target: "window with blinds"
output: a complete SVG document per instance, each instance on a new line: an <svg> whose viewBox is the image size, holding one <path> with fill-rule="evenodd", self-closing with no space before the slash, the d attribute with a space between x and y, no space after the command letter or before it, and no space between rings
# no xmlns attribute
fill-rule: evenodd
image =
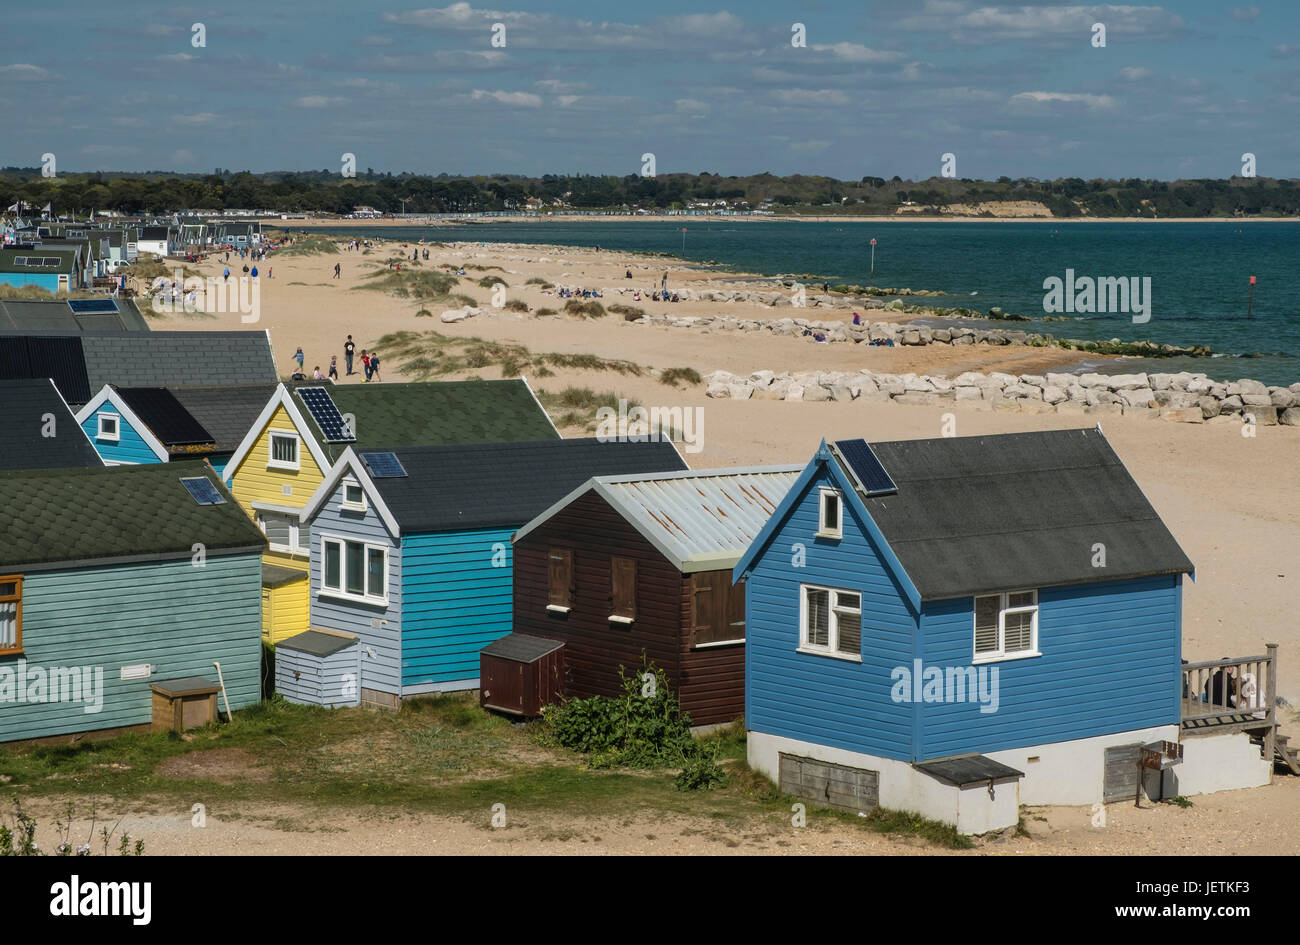
<svg viewBox="0 0 1300 945"><path fill-rule="evenodd" d="M974 630L974 653L976 658L986 660L1037 653L1038 602L1036 589L975 597Z"/></svg>
<svg viewBox="0 0 1300 945"><path fill-rule="evenodd" d="M22 576L6 576L0 578L0 653L21 651L22 646L21 635L21 598Z"/></svg>
<svg viewBox="0 0 1300 945"><path fill-rule="evenodd" d="M802 593L800 650L857 659L861 658L862 632L861 593L832 588L802 585Z"/></svg>

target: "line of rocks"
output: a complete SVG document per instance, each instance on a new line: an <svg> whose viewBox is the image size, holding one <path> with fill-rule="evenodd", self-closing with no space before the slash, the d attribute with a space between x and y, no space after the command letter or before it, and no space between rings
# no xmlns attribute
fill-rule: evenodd
<svg viewBox="0 0 1300 945"><path fill-rule="evenodd" d="M744 377L718 370L706 376L707 397L738 400L757 399L774 400L891 402L908 405L937 406L951 401L976 409L1072 414L1120 414L1198 423L1220 419L1253 422L1259 425L1300 425L1300 384L1269 387L1258 381L1215 382L1205 375L1185 372L1117 375L1048 373L1044 375L966 372L953 378L929 375L876 373L868 371L778 373L762 369Z"/></svg>

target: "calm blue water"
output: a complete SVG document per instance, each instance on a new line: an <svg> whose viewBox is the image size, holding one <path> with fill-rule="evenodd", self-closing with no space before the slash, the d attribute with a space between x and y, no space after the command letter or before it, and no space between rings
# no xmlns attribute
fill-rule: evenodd
<svg viewBox="0 0 1300 945"><path fill-rule="evenodd" d="M388 239L543 243L671 253L689 261L714 263L728 269L766 274L812 274L813 281L939 290L950 294L924 302L986 310L993 305L1037 320L1005 326L1091 340L1115 338L1206 345L1223 356L1212 359L1166 359L1140 366L1160 370L1194 370L1222 378L1250 377L1278 385L1300 380L1300 225L1287 223L1020 223L894 222L874 223L729 222L724 219L677 222L542 222L418 228L338 228L328 231ZM1044 278L1064 276L1068 267L1079 276L1151 277L1151 320L1137 325L1128 314L1071 315L1071 321L1043 321ZM1246 317L1250 275L1257 277L1251 317ZM872 275L870 238L878 240Z"/></svg>

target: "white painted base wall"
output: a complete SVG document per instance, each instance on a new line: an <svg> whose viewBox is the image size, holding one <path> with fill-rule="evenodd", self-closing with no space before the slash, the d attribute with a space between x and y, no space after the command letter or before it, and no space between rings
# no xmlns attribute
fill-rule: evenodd
<svg viewBox="0 0 1300 945"><path fill-rule="evenodd" d="M989 757L1026 773L1021 786L1021 802L1028 805L1086 805L1102 802L1106 748L1164 740L1178 741L1179 725L1167 725L1082 739L985 753ZM1153 782L1150 789L1158 791L1157 783Z"/></svg>
<svg viewBox="0 0 1300 945"><path fill-rule="evenodd" d="M941 782L915 769L909 763L751 731L747 735L747 753L749 765L779 784L779 755L783 753L879 772L879 804L888 809L914 812L930 819L953 825L963 834L980 834L1017 825L1019 818L1019 785L1013 781L996 784L991 797L986 783L962 789Z"/></svg>
<svg viewBox="0 0 1300 945"><path fill-rule="evenodd" d="M1220 735L1185 737L1182 741L1184 752L1183 762L1172 768L1167 776L1166 788L1174 794L1188 796L1242 788L1263 786L1270 783L1272 764L1261 757L1259 746L1252 744L1245 732Z"/></svg>

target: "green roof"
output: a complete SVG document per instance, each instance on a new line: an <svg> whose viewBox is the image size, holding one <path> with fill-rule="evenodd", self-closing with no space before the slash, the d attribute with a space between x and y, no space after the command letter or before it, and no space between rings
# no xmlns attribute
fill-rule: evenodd
<svg viewBox="0 0 1300 945"><path fill-rule="evenodd" d="M559 434L524 380L497 380L323 385L319 382L296 386L325 386L341 413L355 416L357 439L356 443L327 443L302 399L295 396L296 404L307 419L311 432L332 460L337 460L349 445L359 450L375 446L426 446L463 443L520 442L559 439Z"/></svg>
<svg viewBox="0 0 1300 945"><path fill-rule="evenodd" d="M111 467L0 471L0 506L7 512L0 520L0 569L115 559L155 559L191 556L199 543L208 557L243 549L264 550L265 538L207 464L195 461ZM226 501L221 504L199 505L180 480L193 477L206 477Z"/></svg>
<svg viewBox="0 0 1300 945"><path fill-rule="evenodd" d="M68 274L74 272L75 258L75 249L69 246L39 247L31 249L0 249L0 272L21 273ZM59 260L58 265L36 266L29 264L18 264L17 259L44 258L55 258Z"/></svg>

